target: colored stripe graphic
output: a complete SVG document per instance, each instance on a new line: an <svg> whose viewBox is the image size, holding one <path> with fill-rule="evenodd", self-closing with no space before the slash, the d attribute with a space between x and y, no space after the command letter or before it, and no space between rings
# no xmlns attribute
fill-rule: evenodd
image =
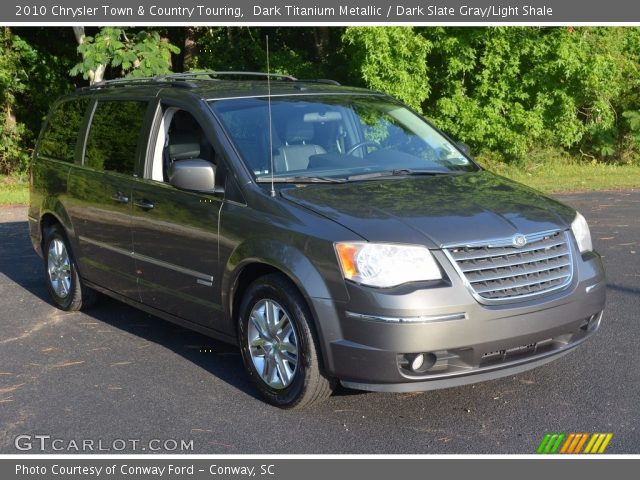
<svg viewBox="0 0 640 480"><path fill-rule="evenodd" d="M566 435L567 434L561 433L559 433L557 439L555 443L550 449L549 453L553 453L551 454L557 453L557 452L560 447L560 446Z"/></svg>
<svg viewBox="0 0 640 480"><path fill-rule="evenodd" d="M561 445L566 435L565 433L547 433L543 438L537 449L537 453L552 454L557 452Z"/></svg>
<svg viewBox="0 0 640 480"><path fill-rule="evenodd" d="M537 449L537 453L540 454L544 453L544 450L548 442L551 437L551 433L547 433L543 438Z"/></svg>
<svg viewBox="0 0 640 480"><path fill-rule="evenodd" d="M569 447L574 440L576 436L576 434L574 433L570 433L572 434L569 434L559 453L564 454L565 452L566 454Z"/></svg>
<svg viewBox="0 0 640 480"><path fill-rule="evenodd" d="M582 437L575 449L575 451L571 453L580 453L583 447L586 442L589 435L588 433L581 433Z"/></svg>
<svg viewBox="0 0 640 480"><path fill-rule="evenodd" d="M613 436L613 434L611 433L607 433L605 439L602 444L598 453L600 454L604 453L604 452L606 449Z"/></svg>
<svg viewBox="0 0 640 480"><path fill-rule="evenodd" d="M579 454L583 451L583 447L586 445L583 453L588 454L599 454L604 453L613 436L612 433L569 433L570 434L552 432L545 434L536 451L539 454L553 454L557 453L564 454Z"/></svg>
<svg viewBox="0 0 640 480"><path fill-rule="evenodd" d="M599 436L599 434L593 434L588 442L584 453L590 453L591 449Z"/></svg>
<svg viewBox="0 0 640 480"><path fill-rule="evenodd" d="M594 433L587 446L584 453L589 454L603 453L604 452L612 437L612 433Z"/></svg>

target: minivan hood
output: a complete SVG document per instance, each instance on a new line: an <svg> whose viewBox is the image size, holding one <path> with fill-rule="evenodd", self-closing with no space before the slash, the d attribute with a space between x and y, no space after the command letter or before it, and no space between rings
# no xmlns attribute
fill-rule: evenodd
<svg viewBox="0 0 640 480"><path fill-rule="evenodd" d="M404 177L335 184L308 184L281 190L282 197L337 222L369 241L425 244L432 248L500 238L509 238L518 233L524 234L568 228L575 214L574 210L527 187L486 171L466 174Z"/></svg>

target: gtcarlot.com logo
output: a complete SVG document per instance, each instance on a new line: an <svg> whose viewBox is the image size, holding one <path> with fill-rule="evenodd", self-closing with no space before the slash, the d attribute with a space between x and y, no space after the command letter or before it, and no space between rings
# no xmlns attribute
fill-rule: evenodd
<svg viewBox="0 0 640 480"><path fill-rule="evenodd" d="M23 434L15 437L14 445L17 450L24 451L36 451L45 452L49 451L62 452L112 452L135 451L166 452L188 452L194 449L193 440L159 439L116 439L110 440L96 439L70 439L58 438L47 435L37 435Z"/></svg>
<svg viewBox="0 0 640 480"><path fill-rule="evenodd" d="M600 454L604 453L610 442L613 437L613 433L547 433L544 436L537 449L536 453L541 454Z"/></svg>

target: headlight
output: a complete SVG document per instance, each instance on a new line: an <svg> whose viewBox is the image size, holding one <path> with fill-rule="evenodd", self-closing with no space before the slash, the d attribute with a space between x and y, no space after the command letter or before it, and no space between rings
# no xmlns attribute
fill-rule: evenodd
<svg viewBox="0 0 640 480"><path fill-rule="evenodd" d="M441 279L442 277L439 267L426 247L414 245L404 245L358 242L340 242L335 244L336 251L344 278L365 285L377 287L390 287L409 282Z"/></svg>
<svg viewBox="0 0 640 480"><path fill-rule="evenodd" d="M576 213L576 216L574 220L571 225L571 229L576 240L578 246L581 253L588 252L593 250L592 242L589 228L587 223L584 217L580 213Z"/></svg>

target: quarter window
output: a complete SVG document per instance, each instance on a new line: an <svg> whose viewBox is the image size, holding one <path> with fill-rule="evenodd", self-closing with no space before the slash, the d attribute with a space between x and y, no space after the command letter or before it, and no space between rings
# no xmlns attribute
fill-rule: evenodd
<svg viewBox="0 0 640 480"><path fill-rule="evenodd" d="M40 155L67 162L73 162L75 157L75 150L79 132L83 118L89 102L87 99L76 99L59 104L52 113L48 121L39 146L39 155Z"/></svg>
<svg viewBox="0 0 640 480"><path fill-rule="evenodd" d="M147 102L135 101L108 101L106 102L99 102L94 113L89 132L84 160L85 165L98 170L103 170L133 175L135 168L136 154L142 127L147 107Z"/></svg>

